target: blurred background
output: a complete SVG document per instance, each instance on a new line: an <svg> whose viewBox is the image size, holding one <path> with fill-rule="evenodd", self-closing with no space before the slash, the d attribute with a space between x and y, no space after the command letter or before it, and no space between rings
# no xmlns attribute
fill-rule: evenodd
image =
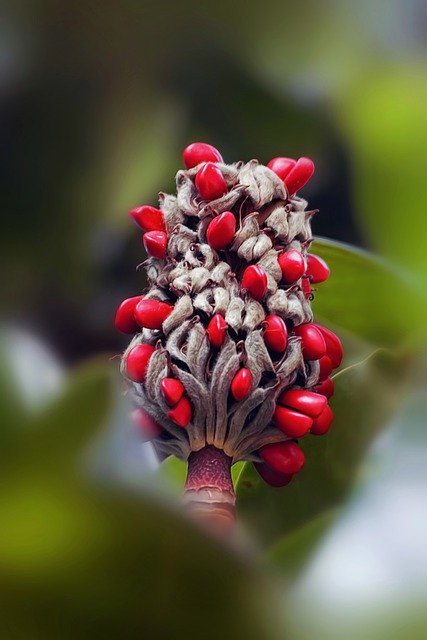
<svg viewBox="0 0 427 640"><path fill-rule="evenodd" d="M122 2L2 1L0 7L0 175L3 225L0 257L4 274L1 301L1 421L0 584L6 615L0 624L3 638L146 637L214 637L219 629L225 637L332 638L425 638L423 611L427 590L425 429L427 236L425 223L427 143L427 5L419 0L315 0L219 3L127 1ZM280 492L260 487L246 467L236 482L242 517L239 548L223 548L183 520L176 507L184 469L172 460L157 471L155 459L134 434L121 401L117 357L128 342L112 328L117 304L144 289L144 275L134 267L145 259L140 234L126 213L136 204L156 204L158 191L172 192L183 147L197 139L218 146L226 161L257 159L266 164L272 156L312 156L318 170L302 194L319 213L314 220L314 234L356 247L320 241L318 252L328 260L334 275L315 298L315 313L343 337L347 353L343 371L336 376L335 432L309 449L306 477Z"/></svg>

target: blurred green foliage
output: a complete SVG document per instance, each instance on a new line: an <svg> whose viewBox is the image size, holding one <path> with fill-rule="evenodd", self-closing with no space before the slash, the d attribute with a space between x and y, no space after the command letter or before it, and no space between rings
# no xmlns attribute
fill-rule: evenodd
<svg viewBox="0 0 427 640"><path fill-rule="evenodd" d="M410 424L422 425L425 416L407 393L424 383L427 253L424 207L427 185L424 175L427 157L425 5L417 0L355 3L335 0L255 3L133 2L38 1L2 4L0 85L2 146L0 179L4 220L1 250L3 273L2 320L42 336L68 365L98 354L71 372L62 393L36 410L26 404L21 385L5 354L9 340L1 344L0 401L0 589L2 596L1 636L5 638L73 638L194 637L297 638L418 638L423 627L419 606L409 607L413 586L405 583L407 598L391 602L378 615L352 604L340 620L307 607L298 610L291 595L328 535L351 509L368 476L366 451L406 398L400 423L408 441L424 447ZM116 303L144 288L144 276L134 268L144 257L138 233L125 212L141 202L155 203L157 191L172 191L183 145L198 138L216 144L228 160L257 157L264 162L274 155L313 156L317 174L302 194L321 212L313 219L316 235L342 241L316 240L315 249L332 267L332 278L317 289L314 304L316 317L338 331L346 345L346 360L335 378L334 427L326 438L306 439L307 466L302 475L282 491L266 488L246 463L234 469L243 529L254 541L239 540L236 548L222 548L183 519L175 505L186 467L169 459L136 490L118 483L113 473L99 474L90 455L82 455L95 437L108 441L110 429L117 429L117 391L109 355L120 352L125 343L111 328ZM414 511L423 509L410 494Z"/></svg>

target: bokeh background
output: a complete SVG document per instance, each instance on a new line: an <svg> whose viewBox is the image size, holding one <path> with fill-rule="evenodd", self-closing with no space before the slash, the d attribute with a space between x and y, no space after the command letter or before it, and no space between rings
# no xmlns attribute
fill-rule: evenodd
<svg viewBox="0 0 427 640"><path fill-rule="evenodd" d="M425 638L424 604L427 591L425 382L427 251L426 207L427 195L427 5L419 0L333 0L201 2L121 1L3 1L0 6L0 178L2 203L1 392L0 588L2 595L1 638L154 637L345 638ZM318 169L302 193L319 212L314 221L314 233L362 250L323 241L318 246L334 273L315 298L315 312L341 335L346 345L345 369L337 376L336 427L326 443L311 446L305 477L279 492L260 487L248 468L238 468L238 499L242 516L240 536L234 547L220 545L185 521L175 505L185 470L170 460L159 470L152 452L141 444L129 425L116 372L126 340L114 331L112 321L119 301L142 290L145 277L134 268L144 259L140 236L126 212L139 203L155 204L158 191L172 191L183 147L196 139L217 145L226 160L309 155Z"/></svg>

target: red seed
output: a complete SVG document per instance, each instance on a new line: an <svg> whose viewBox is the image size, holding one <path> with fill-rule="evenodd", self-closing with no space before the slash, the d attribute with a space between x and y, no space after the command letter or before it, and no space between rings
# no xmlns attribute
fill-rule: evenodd
<svg viewBox="0 0 427 640"><path fill-rule="evenodd" d="M286 389L279 397L278 402L279 404L301 412L312 418L315 418L321 414L327 403L327 398L315 392L299 389Z"/></svg>
<svg viewBox="0 0 427 640"><path fill-rule="evenodd" d="M206 162L198 171L195 178L195 183L201 197L205 200L213 200L219 198L225 194L228 190L227 184L219 168L210 162Z"/></svg>
<svg viewBox="0 0 427 640"><path fill-rule="evenodd" d="M332 360L326 355L319 359L320 370L319 371L319 381L323 381L324 380L330 376L333 370Z"/></svg>
<svg viewBox="0 0 427 640"><path fill-rule="evenodd" d="M226 248L232 241L236 230L236 220L234 215L232 212L226 211L214 218L208 226L206 234L208 244L214 249L218 250Z"/></svg>
<svg viewBox="0 0 427 640"><path fill-rule="evenodd" d="M299 280L303 276L306 267L302 253L297 250L292 249L281 254L277 260L282 272L282 281L286 284L292 284Z"/></svg>
<svg viewBox="0 0 427 640"><path fill-rule="evenodd" d="M127 354L125 368L127 377L135 382L141 383L144 381L150 358L155 350L153 346L146 344L138 344L131 349Z"/></svg>
<svg viewBox="0 0 427 640"><path fill-rule="evenodd" d="M184 386L180 380L173 378L167 377L162 380L160 384L161 391L167 404L173 406L179 402L182 397L185 390Z"/></svg>
<svg viewBox="0 0 427 640"><path fill-rule="evenodd" d="M304 454L297 444L290 441L268 444L262 447L259 451L260 457L276 472L284 474L294 474L299 472L302 468L304 466L305 458Z"/></svg>
<svg viewBox="0 0 427 640"><path fill-rule="evenodd" d="M277 405L273 417L273 421L276 427L280 429L284 433L290 437L297 438L304 436L310 429L313 422L312 418L298 411Z"/></svg>
<svg viewBox="0 0 427 640"><path fill-rule="evenodd" d="M267 276L264 270L257 265L250 265L244 271L242 279L242 288L246 289L255 300L261 301L267 290Z"/></svg>
<svg viewBox="0 0 427 640"><path fill-rule="evenodd" d="M302 278L301 287L302 291L306 299L309 300L311 297L312 293L312 289L309 278L305 277Z"/></svg>
<svg viewBox="0 0 427 640"><path fill-rule="evenodd" d="M272 314L265 317L265 327L263 335L264 341L268 349L278 352L282 352L286 349L288 341L288 333L286 325L282 318L278 315Z"/></svg>
<svg viewBox="0 0 427 640"><path fill-rule="evenodd" d="M325 282L329 278L330 274L330 270L326 262L320 257L314 254L309 254L307 257L307 266L306 275L311 279L309 280L314 284Z"/></svg>
<svg viewBox="0 0 427 640"><path fill-rule="evenodd" d="M190 402L187 397L183 396L180 400L171 410L167 412L168 417L179 426L183 428L187 427L192 417L192 408Z"/></svg>
<svg viewBox="0 0 427 640"><path fill-rule="evenodd" d="M296 326L294 329L294 333L301 338L302 350L303 355L306 360L318 360L326 354L326 345L322 334L318 328L312 323L306 323Z"/></svg>
<svg viewBox="0 0 427 640"><path fill-rule="evenodd" d="M291 168L284 181L289 195L293 195L306 184L313 175L315 167L313 161L306 157L300 157L297 161L294 167Z"/></svg>
<svg viewBox="0 0 427 640"><path fill-rule="evenodd" d="M166 254L167 242L168 241L166 233L161 231L151 231L143 234L143 240L144 246L148 254L149 254L153 257L160 259L164 258Z"/></svg>
<svg viewBox="0 0 427 640"><path fill-rule="evenodd" d="M143 298L136 306L135 311L135 318L141 327L152 329L160 329L163 323L173 310L173 306L167 303L152 299Z"/></svg>
<svg viewBox="0 0 427 640"><path fill-rule="evenodd" d="M154 438L159 436L163 431L162 426L153 419L146 411L141 408L137 408L132 413L132 419L136 425L140 430L145 440L150 440Z"/></svg>
<svg viewBox="0 0 427 640"><path fill-rule="evenodd" d="M223 159L220 153L216 148L209 144L201 142L196 142L187 146L184 150L182 155L184 164L188 170L203 162L223 162Z"/></svg>
<svg viewBox="0 0 427 640"><path fill-rule="evenodd" d="M331 360L334 369L340 366L343 358L343 349L342 344L340 340L337 335L330 330L323 326L319 324L313 324L321 333L325 341L327 354Z"/></svg>
<svg viewBox="0 0 427 640"><path fill-rule="evenodd" d="M254 463L254 467L262 479L269 485L273 487L281 487L285 486L290 483L294 475L295 474L280 473L274 470L265 463Z"/></svg>
<svg viewBox="0 0 427 640"><path fill-rule="evenodd" d="M252 386L252 375L249 369L245 368L241 368L235 375L231 383L231 392L233 396L236 401L240 401L246 398L249 394L251 390Z"/></svg>
<svg viewBox="0 0 427 640"><path fill-rule="evenodd" d="M166 230L163 212L159 209L149 205L145 205L134 208L128 213L134 220L145 232L156 231L161 231L166 232Z"/></svg>
<svg viewBox="0 0 427 640"><path fill-rule="evenodd" d="M223 345L225 338L227 330L227 324L224 318L221 314L218 313L213 316L208 325L207 330L208 337L211 343L214 348L219 348Z"/></svg>
<svg viewBox="0 0 427 640"><path fill-rule="evenodd" d="M332 423L334 415L331 408L327 404L322 413L318 417L314 419L313 424L309 432L314 435L322 435L326 433L329 429Z"/></svg>
<svg viewBox="0 0 427 640"><path fill-rule="evenodd" d="M271 169L275 173L283 180L284 180L296 163L296 160L291 158L285 157L276 157L268 162L267 167Z"/></svg>
<svg viewBox="0 0 427 640"><path fill-rule="evenodd" d="M132 334L139 331L139 326L134 317L135 308L138 303L143 297L142 295L138 296L135 296L124 300L119 306L116 312L115 321L115 326L117 330L127 334Z"/></svg>
<svg viewBox="0 0 427 640"><path fill-rule="evenodd" d="M334 393L334 383L332 379L328 377L324 380L314 387L316 393L319 393L323 395L328 399L332 397Z"/></svg>

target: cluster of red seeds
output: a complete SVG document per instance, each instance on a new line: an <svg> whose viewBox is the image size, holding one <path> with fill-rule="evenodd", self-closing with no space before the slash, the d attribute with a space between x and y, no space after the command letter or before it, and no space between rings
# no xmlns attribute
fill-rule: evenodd
<svg viewBox="0 0 427 640"><path fill-rule="evenodd" d="M276 314L268 314L263 322L263 340L274 361L285 355L289 335L300 337L304 361L319 361L320 369L317 384L310 389L287 388L279 395L272 422L288 439L265 445L258 450L259 461L255 465L262 478L273 486L284 486L304 465L304 455L295 441L308 434L322 435L329 430L334 415L327 401L333 394L334 386L330 376L334 368L340 365L343 353L340 339L328 329L312 322L288 327L283 318ZM200 166L195 174L194 183L202 200L207 201L221 198L229 188L217 163L223 162L220 153L212 146L202 143L193 143L183 151L184 164L188 170ZM173 311L173 305L168 302L145 298L141 295L124 300L117 310L115 323L118 330L130 334L146 329L161 332L163 323ZM306 299L312 298L312 285L324 282L331 274L327 264L318 256L310 254L306 257L295 248L280 252L277 261L282 273L281 287L293 287L299 282ZM160 209L144 204L129 213L142 230L144 247L151 257L161 260L167 256L169 238L163 213ZM308 158L295 159L280 157L270 161L267 167L283 180L290 198L307 183L314 171L314 163ZM161 382L161 392L166 403L170 408L166 415L177 425L185 429L192 421L192 406L181 381L173 377L165 377ZM218 252L225 250L232 244L236 231L236 215L231 211L225 211L212 219L206 230L206 239L211 248ZM154 345L141 343L127 351L125 365L126 377L137 383L144 383L150 359L155 350ZM261 304L267 290L267 274L261 266L251 263L243 271L240 283L241 290ZM245 400L253 390L253 377L249 368L241 367L231 381L230 392L236 403ZM215 313L205 327L212 350L220 350L228 331L227 322L222 314ZM134 418L147 439L158 438L163 432L163 427L141 408L134 411Z"/></svg>

